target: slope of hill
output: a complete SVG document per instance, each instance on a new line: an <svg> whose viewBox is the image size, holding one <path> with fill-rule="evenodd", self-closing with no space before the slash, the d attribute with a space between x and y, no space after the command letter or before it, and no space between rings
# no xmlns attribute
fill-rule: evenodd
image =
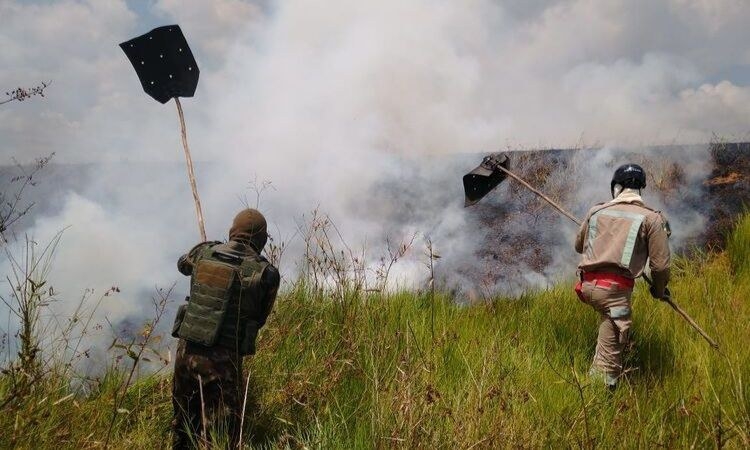
<svg viewBox="0 0 750 450"><path fill-rule="evenodd" d="M481 304L460 307L448 296L426 292L389 294L368 293L342 286L343 297L312 290L303 281L283 295L259 343L260 352L246 363L249 376L245 429L245 446L255 448L536 448L543 447L622 448L747 448L750 444L750 393L745 385L750 376L750 354L746 326L750 317L750 216L745 216L728 240L728 251L677 259L672 289L674 298L720 343L720 351L713 350L667 306L651 299L641 283L634 295L634 341L627 358L627 375L614 395L586 377L596 335L596 316L576 299L568 282L512 300L500 298ZM50 376L32 383L24 394L13 398L13 379L7 373L0 378L0 442L7 448L102 448L112 422L111 448L168 448L171 404L168 373L143 377L123 391L123 380L135 357L113 358L111 368L102 379L76 381Z"/></svg>

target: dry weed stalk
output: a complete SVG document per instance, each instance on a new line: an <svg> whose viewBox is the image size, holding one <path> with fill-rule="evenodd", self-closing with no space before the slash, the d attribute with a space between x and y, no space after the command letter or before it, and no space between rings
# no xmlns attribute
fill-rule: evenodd
<svg viewBox="0 0 750 450"><path fill-rule="evenodd" d="M70 379L78 360L89 357L89 349L83 345L93 326L94 315L105 297L120 290L113 286L103 294L93 306L89 305L94 290L86 290L75 306L72 315L65 320L53 307L57 300L57 293L48 282L48 276L52 268L53 258L63 233L59 231L43 248L35 241L27 237L18 257L9 248L5 249L11 269L11 275L5 278L12 289L9 297L0 295L0 299L18 321L18 330L15 336L19 347L15 358L7 357L11 361L3 371L13 386L8 396L0 404L0 409L26 396L35 383L45 379Z"/></svg>
<svg viewBox="0 0 750 450"><path fill-rule="evenodd" d="M379 264L374 270L377 282L377 286L376 290L383 291L386 289L390 273L392 268L400 259L404 257L412 246L418 234L414 232L408 240L401 241L395 248L390 237L386 237L385 242L385 247L387 254L380 257Z"/></svg>
<svg viewBox="0 0 750 450"><path fill-rule="evenodd" d="M154 309L153 318L145 323L140 333L134 337L126 344L120 343L116 338L110 348L118 348L123 350L128 357L133 361L125 381L114 393L112 414L108 426L104 443L104 448L108 448L115 422L118 414L126 414L130 411L124 410L121 406L141 362L151 362L150 358L146 357L144 353L149 352L157 356L166 367L168 359L161 356L159 352L150 345L155 342L160 340L160 336L155 334L158 324L163 317L170 300L170 296L175 286L174 284L168 289L157 289L156 296L152 298L152 304Z"/></svg>
<svg viewBox="0 0 750 450"><path fill-rule="evenodd" d="M244 390L240 420L239 429L238 445L241 449L243 440L243 431L246 413L248 393L250 380L250 372L246 376L245 386Z"/></svg>
<svg viewBox="0 0 750 450"><path fill-rule="evenodd" d="M368 256L368 248L366 243L360 248L355 250L347 243L338 227L329 216L315 209L308 220L303 219L298 225L298 233L304 243L303 256L298 281L318 295L331 291L337 300L343 303L348 295L356 296L363 292L380 292L385 291L393 266L407 254L417 237L417 232L395 245L389 236L385 238L385 252L377 260Z"/></svg>
<svg viewBox="0 0 750 450"><path fill-rule="evenodd" d="M286 238L282 238L278 244L271 234L268 235L268 242L263 251L263 253L270 263L276 267L280 267L283 256L288 246L297 236L297 232ZM277 226L276 232L277 236L281 236L281 233Z"/></svg>
<svg viewBox="0 0 750 450"><path fill-rule="evenodd" d="M45 97L44 90L51 84L51 80L47 82L42 82L38 85L30 88L26 88L18 87L13 90L5 92L6 98L5 100L0 100L0 105L2 105L14 101L22 102L32 97L36 96Z"/></svg>
<svg viewBox="0 0 750 450"><path fill-rule="evenodd" d="M55 154L54 152L45 157L35 159L34 165L30 167L25 167L13 159L13 165L17 174L11 177L8 183L0 192L0 241L6 244L9 240L7 234L14 224L19 221L22 217L26 216L33 207L34 203L23 204L22 198L25 191L30 187L36 186L39 173L47 166Z"/></svg>
<svg viewBox="0 0 750 450"><path fill-rule="evenodd" d="M262 196L266 190L276 190L273 184L270 180L259 180L257 174L249 181L247 190L253 192L255 199L254 205L251 205L246 195L240 200L245 208L252 208L259 209ZM264 255L272 265L279 267L281 263L281 259L290 242L296 237L296 233L285 240L280 240L278 244L269 233L268 238L268 243L263 250ZM282 235L278 227L276 229L278 236Z"/></svg>
<svg viewBox="0 0 750 450"><path fill-rule="evenodd" d="M37 250L38 243L26 236L21 258L17 258L13 253L6 248L5 253L10 263L11 275L5 277L11 289L10 298L0 295L0 299L8 309L19 321L19 329L16 336L20 344L16 359L10 367L10 371L19 376L12 379L20 381L18 391L24 391L28 387L28 382L39 377L42 370L42 365L39 357L41 336L40 329L41 310L53 300L54 288L47 286L47 277L51 268L53 255L59 243L62 232L59 232L41 251Z"/></svg>
<svg viewBox="0 0 750 450"><path fill-rule="evenodd" d="M434 319L435 297L435 262L442 257L435 252L432 240L428 237L425 238L426 246L426 256L428 257L428 261L426 264L429 270L429 284L431 304L430 311L430 328L433 345L434 346L435 337L434 328Z"/></svg>
<svg viewBox="0 0 750 450"><path fill-rule="evenodd" d="M255 174L252 180L249 181L247 190L252 191L255 197L255 203L251 206L246 194L242 199L243 205L247 208L253 208L258 209L260 205L262 194L267 190L276 190L273 184L270 180L259 180L257 174Z"/></svg>
<svg viewBox="0 0 750 450"><path fill-rule="evenodd" d="M305 244L301 274L301 278L306 283L312 283L311 287L315 293L322 293L331 289L339 301L343 302L347 292L359 293L366 285L365 248L360 253L356 253L348 246L340 232L329 216L316 209L312 212L310 220L297 226Z"/></svg>

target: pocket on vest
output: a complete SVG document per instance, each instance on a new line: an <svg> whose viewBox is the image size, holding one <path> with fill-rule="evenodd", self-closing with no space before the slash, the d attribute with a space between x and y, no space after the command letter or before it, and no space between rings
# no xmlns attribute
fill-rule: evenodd
<svg viewBox="0 0 750 450"><path fill-rule="evenodd" d="M242 343L240 347L240 352L244 355L251 355L255 353L255 345L259 329L256 321L250 320L245 328L244 338Z"/></svg>
<svg viewBox="0 0 750 450"><path fill-rule="evenodd" d="M175 338L179 338L180 337L178 333L181 325L184 319L185 313L187 309L187 304L183 304L178 307L174 322L172 328L171 332L171 336Z"/></svg>

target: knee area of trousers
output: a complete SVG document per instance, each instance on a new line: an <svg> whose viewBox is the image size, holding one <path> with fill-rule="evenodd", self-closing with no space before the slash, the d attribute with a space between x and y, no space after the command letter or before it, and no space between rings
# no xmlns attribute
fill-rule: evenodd
<svg viewBox="0 0 750 450"><path fill-rule="evenodd" d="M614 307L609 307L609 315L611 319L624 319L628 318L631 314L630 307L626 306L618 306Z"/></svg>

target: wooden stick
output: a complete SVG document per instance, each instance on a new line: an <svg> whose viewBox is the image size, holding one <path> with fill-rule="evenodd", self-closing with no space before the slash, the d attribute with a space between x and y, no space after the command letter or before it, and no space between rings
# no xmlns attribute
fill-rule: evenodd
<svg viewBox="0 0 750 450"><path fill-rule="evenodd" d="M244 425L245 414L247 402L247 398L250 379L250 374L248 373L247 375L242 407L242 411L240 420L239 439L238 437L237 447L238 449L242 448L243 429Z"/></svg>
<svg viewBox="0 0 750 450"><path fill-rule="evenodd" d="M186 159L188 175L195 204L201 238L203 242L207 241L201 205L196 184L192 160L189 149L187 139L186 129L183 112L179 98L174 98L177 108L180 122L182 141Z"/></svg>
<svg viewBox="0 0 750 450"><path fill-rule="evenodd" d="M537 195L546 201L564 215L580 226L581 225L581 221L571 214L569 213L548 197L539 191L534 188L525 181L507 169L503 167L499 163L494 167L501 170L510 176L530 190Z"/></svg>
<svg viewBox="0 0 750 450"><path fill-rule="evenodd" d="M206 445L208 441L207 437L207 420L205 412L205 404L203 392L203 386L202 379L201 375L198 375L199 389L199 396L201 408L201 435L202 439L201 444Z"/></svg>
<svg viewBox="0 0 750 450"><path fill-rule="evenodd" d="M679 314L709 343L712 347L718 349L719 347L718 343L711 338L691 317L676 304L670 299L664 300Z"/></svg>
<svg viewBox="0 0 750 450"><path fill-rule="evenodd" d="M668 297L661 300L667 303L686 321L714 348L718 349L719 347L718 343L714 340L681 308L675 303L673 302L671 298ZM652 280L644 273L642 276L649 285L653 285Z"/></svg>

